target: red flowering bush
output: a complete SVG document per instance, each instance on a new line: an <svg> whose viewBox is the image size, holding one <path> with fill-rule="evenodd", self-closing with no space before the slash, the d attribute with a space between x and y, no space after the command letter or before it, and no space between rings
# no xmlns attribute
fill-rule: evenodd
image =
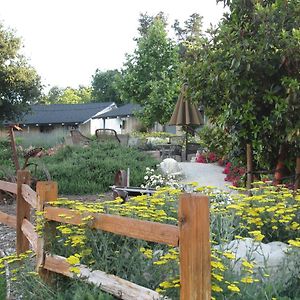
<svg viewBox="0 0 300 300"><path fill-rule="evenodd" d="M225 165L225 167L223 173L227 175L225 178L225 182L226 181L232 182L232 185L235 186L239 186L243 185L243 178L246 173L246 169L243 167L233 166L233 164L229 162Z"/></svg>
<svg viewBox="0 0 300 300"><path fill-rule="evenodd" d="M217 161L218 159L217 155L213 152L204 152L200 153L197 153L196 156L196 162L201 163L212 163Z"/></svg>

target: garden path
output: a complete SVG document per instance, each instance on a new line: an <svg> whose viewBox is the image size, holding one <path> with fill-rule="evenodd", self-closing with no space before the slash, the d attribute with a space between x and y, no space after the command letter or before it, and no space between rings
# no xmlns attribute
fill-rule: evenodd
<svg viewBox="0 0 300 300"><path fill-rule="evenodd" d="M208 164L203 163L187 162L180 162L179 165L181 168L185 177L181 182L185 183L190 182L197 182L200 187L204 185L209 186L214 186L222 190L229 191L228 185L231 185L223 179L227 176L222 173L224 168L212 163L206 163Z"/></svg>

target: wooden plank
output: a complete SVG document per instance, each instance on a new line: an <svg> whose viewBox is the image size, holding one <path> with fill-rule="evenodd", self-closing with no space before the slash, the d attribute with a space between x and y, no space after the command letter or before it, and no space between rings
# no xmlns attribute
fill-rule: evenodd
<svg viewBox="0 0 300 300"><path fill-rule="evenodd" d="M37 193L33 190L32 189L29 185L25 184L23 184L22 187L22 195L25 201L31 205L31 207L32 207L36 209L37 205Z"/></svg>
<svg viewBox="0 0 300 300"><path fill-rule="evenodd" d="M181 300L211 300L211 285L210 283L211 277L209 231L209 202L208 197L194 194L184 194L180 196L179 210L178 214L179 220L180 268L180 283L181 287L180 296Z"/></svg>
<svg viewBox="0 0 300 300"><path fill-rule="evenodd" d="M22 224L21 228L24 234L30 243L34 251L36 252L37 248L37 244L38 236L33 225L26 219L24 219Z"/></svg>
<svg viewBox="0 0 300 300"><path fill-rule="evenodd" d="M165 224L154 222L139 220L120 216L96 213L87 214L65 208L45 207L45 217L46 219L69 224L78 225L83 223L83 218L91 215L94 219L90 226L93 228L133 238L154 242L166 244L174 246L178 246L179 234L178 227L174 225Z"/></svg>
<svg viewBox="0 0 300 300"><path fill-rule="evenodd" d="M8 182L0 180L0 190L6 191L12 193L17 194L17 184L15 183Z"/></svg>
<svg viewBox="0 0 300 300"><path fill-rule="evenodd" d="M29 250L29 242L25 235L24 234L21 227L22 227L23 221L25 219L30 220L30 204L27 203L24 199L22 195L22 185L24 184L28 184L30 181L30 174L28 170L18 170L17 175L17 196L16 219L16 251L18 255L28 250Z"/></svg>
<svg viewBox="0 0 300 300"><path fill-rule="evenodd" d="M120 278L116 276L107 274L104 272L98 270L94 271L89 270L86 266L80 265L78 266L80 273L77 275L86 282L93 284L97 286L102 290L113 295L119 299L128 300L136 299L147 300L154 300L163 299L163 297L156 292L128 281ZM59 273L72 278L75 277L69 270L71 266L66 260L66 258L59 256L55 255L51 256L47 254L45 260L44 268L49 270L53 272Z"/></svg>
<svg viewBox="0 0 300 300"><path fill-rule="evenodd" d="M16 229L16 216L7 214L3 212L0 211L0 223L2 223L6 225L15 229Z"/></svg>

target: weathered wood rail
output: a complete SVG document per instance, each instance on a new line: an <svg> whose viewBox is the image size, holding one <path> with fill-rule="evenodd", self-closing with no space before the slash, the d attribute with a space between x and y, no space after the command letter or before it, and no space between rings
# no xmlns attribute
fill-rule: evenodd
<svg viewBox="0 0 300 300"><path fill-rule="evenodd" d="M76 225L82 223L84 217L91 216L93 220L87 225L93 228L124 236L153 242L166 244L179 247L180 269L180 300L211 300L211 288L209 228L209 205L207 197L194 194L184 194L180 195L178 218L179 226L140 220L120 216L98 213L84 213L69 209L47 206L47 202L56 201L58 193L57 182L37 182L36 192L29 187L30 176L28 171L18 171L17 178L17 183L10 183L0 180L0 189L15 194L17 199L16 216L6 214L0 211L0 222L16 229L17 236L16 245L17 255L29 249L30 245L36 254L36 268L41 277L45 278L45 274L49 271L73 278L75 274L70 271L71 266L65 257L48 254L44 248L44 238L38 235L34 226L30 221L30 212L32 208L43 213L46 220ZM79 265L80 276L84 281L97 285L102 290L122 299L143 299L147 300L162 299L161 295L154 291L115 276L98 270L92 271L83 265Z"/></svg>

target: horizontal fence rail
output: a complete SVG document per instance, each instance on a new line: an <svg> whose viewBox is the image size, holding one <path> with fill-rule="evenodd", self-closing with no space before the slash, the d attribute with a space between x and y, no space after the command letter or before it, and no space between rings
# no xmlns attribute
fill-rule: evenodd
<svg viewBox="0 0 300 300"><path fill-rule="evenodd" d="M179 247L180 271L180 300L210 300L211 296L210 277L211 279L210 262L209 223L209 209L208 197L188 194L183 194L180 198L178 220L179 226L135 219L121 216L97 213L80 212L71 209L47 206L47 202L57 200L57 182L37 182L36 191L32 190L28 184L30 180L29 171L23 170L17 172L17 184L0 181L0 189L17 195L17 201L16 216L10 215L0 211L0 222L16 229L17 234L16 249L18 254L28 250L30 244L36 255L36 270L46 282L50 272L58 273L71 278L75 277L72 267L65 257L49 254L45 251L44 246L48 233L43 236L39 236L30 220L30 209L33 208L42 213L46 220L68 224L79 225L83 224L86 217L91 216L91 220L87 225L92 228L137 239ZM78 271L76 275L84 281L98 286L102 290L124 300L139 299L150 300L167 299L156 292L118 277L99 270L92 271L83 265L75 265ZM52 225L46 230L51 230Z"/></svg>
<svg viewBox="0 0 300 300"><path fill-rule="evenodd" d="M12 215L10 215L6 213L0 211L0 223L2 223L12 228L16 229L16 216Z"/></svg>
<svg viewBox="0 0 300 300"><path fill-rule="evenodd" d="M0 180L0 190L1 190L15 194L17 194L17 184L15 183L8 182Z"/></svg>
<svg viewBox="0 0 300 300"><path fill-rule="evenodd" d="M37 207L37 194L30 186L26 184L22 184L22 195L24 199L27 203L31 205L32 208L36 209Z"/></svg>
<svg viewBox="0 0 300 300"><path fill-rule="evenodd" d="M93 228L133 238L140 239L147 241L168 244L166 245L178 246L179 242L179 231L177 226L173 225L159 223L134 219L120 216L97 213L85 213L65 208L45 207L44 211L44 215L46 219L63 223L77 225L84 224L83 219L90 215L93 219L89 226Z"/></svg>
<svg viewBox="0 0 300 300"><path fill-rule="evenodd" d="M37 245L38 235L35 230L34 226L26 219L24 219L21 227L22 231L28 240L32 247L35 252L37 251Z"/></svg>
<svg viewBox="0 0 300 300"><path fill-rule="evenodd" d="M78 267L80 273L76 276L82 277L85 282L93 284L100 287L104 291L114 295L121 299L128 300L136 299L151 300L156 300L164 298L160 294L154 291L138 285L131 282L98 270L92 271L83 265L76 266ZM67 262L66 258L56 255L46 255L45 259L44 268L50 271L62 274L68 277L73 278L75 277L73 273L69 271L72 266Z"/></svg>

